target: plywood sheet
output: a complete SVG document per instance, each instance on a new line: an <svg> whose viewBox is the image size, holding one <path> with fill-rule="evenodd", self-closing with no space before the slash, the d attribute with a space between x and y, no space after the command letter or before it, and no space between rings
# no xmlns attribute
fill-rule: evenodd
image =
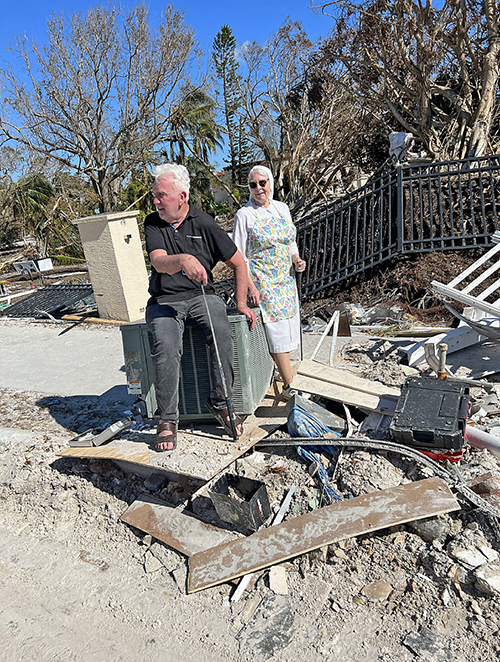
<svg viewBox="0 0 500 662"><path fill-rule="evenodd" d="M147 533L188 557L194 554L221 544L236 537L234 533L215 527L203 522L190 514L172 507L156 497L143 493L122 515L120 519L138 529Z"/></svg>
<svg viewBox="0 0 500 662"><path fill-rule="evenodd" d="M376 395L391 395L398 398L400 395L400 389L398 388L387 386L382 383L360 377L346 370L342 370L313 361L309 360L303 360L298 367L298 374L310 377L365 393Z"/></svg>
<svg viewBox="0 0 500 662"><path fill-rule="evenodd" d="M304 376L299 374L293 381L293 388L308 393L317 395L352 406L357 407L364 410L375 411L379 413L393 415L394 413L398 398L392 395L373 395L339 385L326 382L322 380Z"/></svg>
<svg viewBox="0 0 500 662"><path fill-rule="evenodd" d="M99 447L74 447L63 450L58 455L64 457L96 459L106 459L138 465L142 472L146 469L150 472L160 470L173 475L189 476L205 482L222 471L259 441L286 421L285 406L273 407L274 398L266 396L260 406L252 416L247 417L244 423L244 433L236 443L214 425L197 424L194 430L179 429L178 434L178 442L177 449L170 453L157 453L153 446L156 433L156 426L152 424L146 429L125 431L109 443Z"/></svg>
<svg viewBox="0 0 500 662"><path fill-rule="evenodd" d="M347 538L425 517L433 516L459 509L459 505L444 481L439 478L430 478L347 500L306 514L268 528L262 529L248 537L192 555L189 562L188 592L194 592L232 579L338 541Z"/></svg>

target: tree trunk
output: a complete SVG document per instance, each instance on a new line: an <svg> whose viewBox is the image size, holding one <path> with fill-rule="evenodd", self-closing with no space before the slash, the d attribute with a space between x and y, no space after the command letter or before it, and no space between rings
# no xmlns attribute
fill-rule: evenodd
<svg viewBox="0 0 500 662"><path fill-rule="evenodd" d="M484 7L488 32L488 50L485 55L482 64L482 92L479 104L473 122L473 128L469 144L469 156L481 156L486 152L491 125L495 108L496 95L498 87L499 72L500 38L498 19L498 9L496 0L484 0Z"/></svg>

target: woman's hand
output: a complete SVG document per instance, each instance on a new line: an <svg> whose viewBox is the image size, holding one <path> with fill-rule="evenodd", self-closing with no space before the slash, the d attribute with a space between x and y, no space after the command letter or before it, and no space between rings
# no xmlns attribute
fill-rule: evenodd
<svg viewBox="0 0 500 662"><path fill-rule="evenodd" d="M306 266L306 261L301 259L299 255L297 254L292 257L292 261L296 272L302 272L305 270Z"/></svg>
<svg viewBox="0 0 500 662"><path fill-rule="evenodd" d="M253 282L249 283L248 292L248 299L251 305L255 307L259 306L260 298L260 294L255 285L254 285Z"/></svg>

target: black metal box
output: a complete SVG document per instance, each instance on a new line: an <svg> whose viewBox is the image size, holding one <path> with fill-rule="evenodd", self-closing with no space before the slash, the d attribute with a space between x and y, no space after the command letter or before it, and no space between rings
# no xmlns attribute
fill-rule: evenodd
<svg viewBox="0 0 500 662"><path fill-rule="evenodd" d="M469 401L469 388L464 384L426 377L409 377L401 389L401 395L397 404L395 414L389 426L389 434L396 442L423 450L446 449L453 449L458 450L464 447L465 428Z"/></svg>
<svg viewBox="0 0 500 662"><path fill-rule="evenodd" d="M221 520L231 523L240 525L252 531L256 531L268 518L271 512L269 501L265 484L255 480L230 474L224 474L212 487L209 493L210 497Z"/></svg>

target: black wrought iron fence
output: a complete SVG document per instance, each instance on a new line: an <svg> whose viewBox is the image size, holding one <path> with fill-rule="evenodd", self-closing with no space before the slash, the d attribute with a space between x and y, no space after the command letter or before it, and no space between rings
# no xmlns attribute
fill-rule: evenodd
<svg viewBox="0 0 500 662"><path fill-rule="evenodd" d="M500 196L500 156L496 155L446 162L402 164L368 183L363 187L320 209L299 219L297 223L297 240L300 252L307 261L307 267L302 279L302 297L311 296L359 273L402 254L464 249L490 244L489 238L498 228Z"/></svg>

